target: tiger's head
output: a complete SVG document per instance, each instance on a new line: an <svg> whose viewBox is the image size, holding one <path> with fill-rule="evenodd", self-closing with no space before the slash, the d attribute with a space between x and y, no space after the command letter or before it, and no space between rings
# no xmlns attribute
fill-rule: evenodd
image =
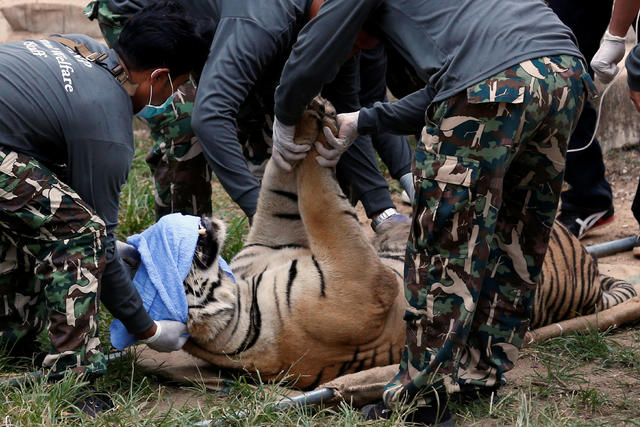
<svg viewBox="0 0 640 427"><path fill-rule="evenodd" d="M233 278L221 268L221 262L220 253L226 237L226 227L220 219L214 218L201 218L198 238L190 271L184 281L184 285L189 309L188 322L189 330L192 335L204 340L212 340L226 327L233 317L235 309L237 288ZM202 321L206 316L206 322Z"/></svg>

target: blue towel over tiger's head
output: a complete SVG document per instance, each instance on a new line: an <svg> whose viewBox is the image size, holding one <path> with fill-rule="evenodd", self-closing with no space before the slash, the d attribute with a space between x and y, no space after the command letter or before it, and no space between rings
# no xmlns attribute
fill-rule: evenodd
<svg viewBox="0 0 640 427"><path fill-rule="evenodd" d="M131 236L127 239L128 243L136 247L141 257L141 263L133 281L142 299L144 308L154 320L173 320L187 323L188 307L183 282L190 270L199 234L200 221L199 217L176 213L164 216L156 223L142 233ZM110 326L112 346L120 350L132 344L136 341L135 337L127 331L121 321L115 319Z"/></svg>

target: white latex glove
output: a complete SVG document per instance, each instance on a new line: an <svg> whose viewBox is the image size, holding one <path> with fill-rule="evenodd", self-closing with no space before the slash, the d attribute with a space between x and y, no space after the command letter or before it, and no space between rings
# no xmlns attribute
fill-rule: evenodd
<svg viewBox="0 0 640 427"><path fill-rule="evenodd" d="M602 43L596 53L591 60L590 64L594 71L597 78L605 84L610 83L619 71L617 64L623 59L625 52L625 37L614 36L607 30L604 35Z"/></svg>
<svg viewBox="0 0 640 427"><path fill-rule="evenodd" d="M154 321L157 328L154 335L146 339L140 340L142 342L152 349L159 352L170 352L180 350L187 340L188 329L186 324L178 321L164 320Z"/></svg>
<svg viewBox="0 0 640 427"><path fill-rule="evenodd" d="M310 149L310 145L299 145L294 143L295 127L282 124L276 117L274 120L273 127L272 142L273 144L272 157L275 163L281 168L287 171L291 171L292 169L291 162L303 159L306 155L306 152Z"/></svg>
<svg viewBox="0 0 640 427"><path fill-rule="evenodd" d="M339 129L337 139L328 127L324 127L323 130L327 143L333 148L327 149L319 143L314 144L319 155L316 160L322 167L334 167L338 162L340 157L352 144L358 135L357 126L358 122L359 112L338 114L337 121Z"/></svg>

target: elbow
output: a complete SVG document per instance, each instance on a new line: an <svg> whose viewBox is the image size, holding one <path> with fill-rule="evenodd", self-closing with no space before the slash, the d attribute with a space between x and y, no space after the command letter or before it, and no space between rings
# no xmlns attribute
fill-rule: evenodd
<svg viewBox="0 0 640 427"><path fill-rule="evenodd" d="M191 117L191 128L201 141L205 140L220 139L225 139L221 135L226 135L230 132L235 133L236 129L235 112L231 111L208 111L195 107Z"/></svg>
<svg viewBox="0 0 640 427"><path fill-rule="evenodd" d="M204 131L205 124L205 120L202 113L197 109L194 109L191 119L191 125L192 129L197 136L200 136Z"/></svg>

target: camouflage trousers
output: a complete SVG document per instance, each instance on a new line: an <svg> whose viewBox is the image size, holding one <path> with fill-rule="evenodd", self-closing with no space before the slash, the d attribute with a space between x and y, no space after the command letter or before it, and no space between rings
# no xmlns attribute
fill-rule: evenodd
<svg viewBox="0 0 640 427"><path fill-rule="evenodd" d="M191 127L191 116L194 104L196 89L192 82L186 82L178 88L180 94L175 97L172 108L163 114L148 120L154 144L146 158L153 176L156 213L158 218L169 213L180 212L185 214L210 216L212 212L211 187L211 174L200 144ZM84 14L90 19L97 19L102 33L109 46L113 46L128 18L111 10L105 0L91 1L84 10Z"/></svg>
<svg viewBox="0 0 640 427"><path fill-rule="evenodd" d="M450 98L430 106L426 113L427 122L414 158L413 169L416 192L412 226L407 248L405 270L405 294L409 307L406 313L406 345L402 355L399 372L386 387L383 396L387 405L392 406L406 400L417 399L416 405L434 404L436 393L449 393L497 385L504 373L513 367L529 323L532 301L560 196L568 141L584 102L586 84L590 91L593 85L579 58L562 55L525 61L485 80Z"/></svg>
<svg viewBox="0 0 640 427"><path fill-rule="evenodd" d="M0 147L0 296L2 300L0 307L0 342L9 348L15 345L29 345L24 340L33 340L46 326L51 345L42 365L57 373L69 368L76 372L100 373L106 370L106 360L100 349L96 316L99 308L100 278L105 266L105 224L79 196L74 190L58 180L54 174L33 158Z"/></svg>

